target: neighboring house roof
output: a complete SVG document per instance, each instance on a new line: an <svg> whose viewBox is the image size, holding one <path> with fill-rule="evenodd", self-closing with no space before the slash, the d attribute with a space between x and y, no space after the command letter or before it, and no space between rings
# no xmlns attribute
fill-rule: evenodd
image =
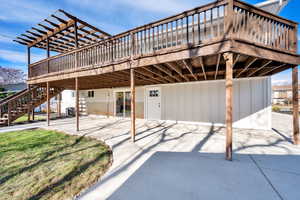
<svg viewBox="0 0 300 200"><path fill-rule="evenodd" d="M278 91L281 90L279 91L286 90L292 90L292 85L282 85L278 86L272 86L272 90L274 91ZM300 89L300 84L298 86Z"/></svg>
<svg viewBox="0 0 300 200"><path fill-rule="evenodd" d="M283 8L287 5L290 0L269 0L256 4L255 5L255 6L272 13L278 15Z"/></svg>

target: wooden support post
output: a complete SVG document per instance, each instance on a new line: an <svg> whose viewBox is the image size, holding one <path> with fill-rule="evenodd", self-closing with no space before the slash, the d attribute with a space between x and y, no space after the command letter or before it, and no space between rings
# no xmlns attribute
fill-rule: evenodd
<svg viewBox="0 0 300 200"><path fill-rule="evenodd" d="M8 112L7 110L8 116L8 120L7 125L10 126L11 124L11 103L9 100L8 105Z"/></svg>
<svg viewBox="0 0 300 200"><path fill-rule="evenodd" d="M293 110L293 140L294 144L298 145L300 144L299 131L299 110L298 93L298 66L293 66L292 71L292 86Z"/></svg>
<svg viewBox="0 0 300 200"><path fill-rule="evenodd" d="M49 39L48 37L46 41L47 45L47 58L51 57L50 56L50 50L49 43ZM47 72L49 73L50 72L49 63L49 59L47 62Z"/></svg>
<svg viewBox="0 0 300 200"><path fill-rule="evenodd" d="M233 90L233 68L232 70L233 62L233 54L231 53L226 53L224 54L224 58L226 61L226 84L225 82L226 89L226 160L232 161L232 120L233 122L232 115L232 110Z"/></svg>
<svg viewBox="0 0 300 200"><path fill-rule="evenodd" d="M32 111L32 121L36 120L35 119L35 110L34 112L35 108L33 108Z"/></svg>
<svg viewBox="0 0 300 200"><path fill-rule="evenodd" d="M32 92L32 99L33 106L31 112L32 117L32 121L36 120L35 119L35 106L33 98L34 100L36 97L36 92L34 89Z"/></svg>
<svg viewBox="0 0 300 200"><path fill-rule="evenodd" d="M131 68L130 71L131 93L131 138L134 143L135 141L135 136L136 132L135 123L135 116L136 118L135 113L135 73L133 68Z"/></svg>
<svg viewBox="0 0 300 200"><path fill-rule="evenodd" d="M61 118L61 104L62 96L60 92L57 97L57 107L58 117Z"/></svg>
<svg viewBox="0 0 300 200"><path fill-rule="evenodd" d="M32 77L31 76L30 61L30 47L27 47L27 57L28 73L28 78ZM29 105L30 103L29 101L28 103L28 123L30 120L30 116L33 108ZM28 89L30 90L30 85L28 85ZM30 97L33 98L33 96Z"/></svg>
<svg viewBox="0 0 300 200"><path fill-rule="evenodd" d="M77 76L75 79L75 89L76 93L75 91L76 95L76 103L75 107L76 106L75 110L76 114L76 131L79 131L79 81Z"/></svg>
<svg viewBox="0 0 300 200"><path fill-rule="evenodd" d="M27 115L27 122L30 122L31 112L32 114L32 109L30 105L29 106L30 102L28 102L28 106Z"/></svg>
<svg viewBox="0 0 300 200"><path fill-rule="evenodd" d="M46 93L47 108L46 111L47 109L47 125L50 126L50 111L51 113L50 106L50 84L51 83L47 82Z"/></svg>
<svg viewBox="0 0 300 200"><path fill-rule="evenodd" d="M30 52L30 47L27 47L27 57L28 71L28 78L32 77L31 76L31 70L30 65L31 59L30 55L31 57Z"/></svg>
<svg viewBox="0 0 300 200"><path fill-rule="evenodd" d="M33 102L29 100L27 103L27 121L30 122L30 118L32 109L31 103ZM31 88L30 84L29 86L28 84L28 90L32 89ZM31 97L32 99L32 96Z"/></svg>

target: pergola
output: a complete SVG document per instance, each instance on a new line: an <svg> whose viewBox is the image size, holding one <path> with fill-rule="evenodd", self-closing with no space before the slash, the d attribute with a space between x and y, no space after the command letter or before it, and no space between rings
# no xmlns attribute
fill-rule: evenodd
<svg viewBox="0 0 300 200"><path fill-rule="evenodd" d="M93 44L103 40L111 35L95 27L63 10L59 9L53 14L49 17L43 20L43 22L37 24L37 26L31 28L24 33L17 37L14 41L27 46L29 50L31 47L35 47L47 50L47 56L50 51L61 53L68 52L78 48Z"/></svg>

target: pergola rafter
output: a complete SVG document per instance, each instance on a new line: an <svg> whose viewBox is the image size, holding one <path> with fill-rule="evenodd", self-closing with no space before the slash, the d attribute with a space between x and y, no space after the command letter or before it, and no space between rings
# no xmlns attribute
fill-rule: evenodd
<svg viewBox="0 0 300 200"><path fill-rule="evenodd" d="M65 53L74 49L89 45L93 44L111 36L107 33L95 27L63 10L59 9L59 10L46 19L42 22L37 24L37 26L33 27L29 30L17 37L14 41L26 46L47 49L47 39L49 42L49 51L53 51L61 53ZM76 46L75 35L75 23L77 28L78 47Z"/></svg>

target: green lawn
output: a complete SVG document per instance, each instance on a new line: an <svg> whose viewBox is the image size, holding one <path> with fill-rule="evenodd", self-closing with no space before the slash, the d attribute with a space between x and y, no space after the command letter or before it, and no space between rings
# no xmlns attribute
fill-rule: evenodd
<svg viewBox="0 0 300 200"><path fill-rule="evenodd" d="M29 199L69 199L98 180L111 164L111 158L112 154L110 149L100 141L89 138L76 136L72 136L54 131L37 129L35 130L20 131L4 133L0 133L0 200Z"/></svg>
<svg viewBox="0 0 300 200"><path fill-rule="evenodd" d="M24 115L20 117L14 121L15 123L26 122L28 121L28 115ZM46 119L46 116L36 115L35 116L35 121L43 120Z"/></svg>

